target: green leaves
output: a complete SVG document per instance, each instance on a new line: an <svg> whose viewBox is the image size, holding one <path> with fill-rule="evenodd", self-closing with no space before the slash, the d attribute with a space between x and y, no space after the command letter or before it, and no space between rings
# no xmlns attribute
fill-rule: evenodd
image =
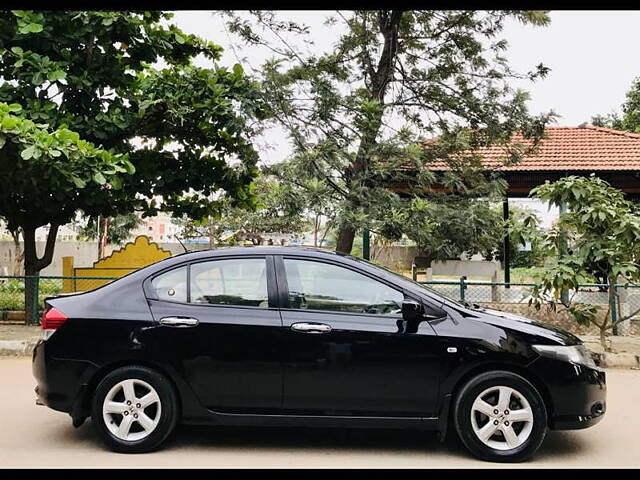
<svg viewBox="0 0 640 480"><path fill-rule="evenodd" d="M154 214L158 209L199 215L210 208L208 197L213 192L225 193L250 205L253 201L249 185L256 173L257 155L249 139L257 132L256 116L264 117L265 107L257 84L246 76L241 66L207 69L193 67L193 60L201 54L216 61L222 52L219 46L182 31L170 22L171 14L161 12L99 11L61 11L43 13L35 11L0 11L0 45L7 50L0 57L0 101L11 104L10 111L17 114L22 107L25 117L41 124L28 127L15 115L2 115L0 138L11 132L3 146L3 158L9 154L11 161L0 164L0 175L24 177L25 185L15 184L15 191L0 191L0 204L9 197L13 214L22 221L50 222L53 218L63 223L78 209L94 214L108 215L136 210ZM15 173L26 165L40 172L27 176ZM150 66L159 63L166 64L166 69L160 72Z"/></svg>
<svg viewBox="0 0 640 480"><path fill-rule="evenodd" d="M509 16L527 23L544 25L548 16L543 12L488 12L420 10L361 10L341 13L329 20L327 24L340 23L341 29L326 28L318 34L333 36L330 49L317 54L302 43L311 43L310 28L275 12L254 11L249 14L227 13L229 30L250 45L266 45L276 56L261 68L262 98L291 139L295 156L306 161L306 170L328 185L337 198L343 228L351 230L344 238L349 238L355 229L376 226L393 238L399 237L407 224L391 211L400 198L388 191L391 184L408 197L427 195L437 203L441 196L432 186L437 182L464 203L472 196L494 197L504 186L499 180L480 173L481 166L477 159L461 158L459 153L485 145L510 146L508 158L515 163L532 147L509 145L513 132L520 131L536 146L552 113L536 116L529 115L526 107L527 93L512 89L511 79L518 76L502 57L507 43L499 37ZM453 167L445 176L430 171L430 161L449 161ZM542 76L546 70L541 66L530 78ZM441 256L453 251L454 247L442 246Z"/></svg>
<svg viewBox="0 0 640 480"><path fill-rule="evenodd" d="M69 221L77 209L94 205L96 197L109 194L105 187L108 182L115 190L122 186L123 172L133 169L126 157L111 154L79 138L77 133L64 128L52 131L23 117L15 115L22 110L15 105L0 104L0 135L3 160L0 164L0 175L12 179L10 190L1 191L0 214L15 225L29 225L38 226L53 222L61 224Z"/></svg>
<svg viewBox="0 0 640 480"><path fill-rule="evenodd" d="M92 177L95 182L100 185L104 185L106 183L106 179L102 173L100 172L96 172Z"/></svg>
<svg viewBox="0 0 640 480"><path fill-rule="evenodd" d="M28 160L35 156L36 150L36 148L33 144L25 149L21 152L21 157L26 160Z"/></svg>
<svg viewBox="0 0 640 480"><path fill-rule="evenodd" d="M539 303L545 302L553 305L561 300L561 292L565 290L571 300L581 284L595 282L607 284L612 296L611 285L625 280L634 283L640 282L640 216L634 204L624 198L623 194L598 177L592 175L588 177L569 176L552 183L548 182L531 192L534 197L560 205L565 204L567 211L560 216L560 222L546 233L543 239L545 250L550 258L559 258L556 265L545 268L533 291L534 300ZM594 323L602 330L602 339L610 325L610 311L597 317L598 310L593 306L570 302L564 304L579 324Z"/></svg>

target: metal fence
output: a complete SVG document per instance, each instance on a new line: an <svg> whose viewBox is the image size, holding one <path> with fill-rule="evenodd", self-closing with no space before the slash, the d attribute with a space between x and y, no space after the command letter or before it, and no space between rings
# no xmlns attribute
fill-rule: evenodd
<svg viewBox="0 0 640 480"><path fill-rule="evenodd" d="M26 320L30 323L38 323L41 313L44 308L44 298L71 291L89 291L117 279L113 277L75 277L53 276L0 276L0 319L7 316L7 312L22 312L27 310L25 306L27 298L38 307L31 311L32 318ZM28 295L24 292L28 291Z"/></svg>
<svg viewBox="0 0 640 480"><path fill-rule="evenodd" d="M535 284L531 283L516 283L469 281L463 277L459 280L418 282L443 295L456 300L484 304L490 303L509 304L528 304L531 297L531 291ZM609 284L582 284L573 297L571 302L596 305L606 308L610 305L612 321L615 322L621 315L625 317L640 310L640 286L625 284L614 285L616 295L612 301L608 292ZM640 318L640 314L632 316L632 319Z"/></svg>
<svg viewBox="0 0 640 480"><path fill-rule="evenodd" d="M89 291L117 279L116 277L86 277L40 276L29 277L21 276L0 276L0 320L6 318L8 312L25 312L25 299L29 298L38 307L30 311L31 318L25 320L30 323L38 323L46 297L68 292ZM458 280L433 280L420 283L435 291L452 299L483 304L528 304L533 283L516 283L469 281L463 277ZM640 309L640 287L628 285L616 285L617 300L611 304L611 311L614 322L620 314L626 316ZM606 308L609 303L608 285L603 284L586 284L581 286L573 299L574 302L604 306ZM28 297L24 290L29 291Z"/></svg>

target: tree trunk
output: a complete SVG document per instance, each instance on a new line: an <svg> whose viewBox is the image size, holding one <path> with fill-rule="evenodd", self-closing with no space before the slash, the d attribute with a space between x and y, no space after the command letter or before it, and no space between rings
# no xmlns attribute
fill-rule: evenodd
<svg viewBox="0 0 640 480"><path fill-rule="evenodd" d="M376 68L371 71L369 94L370 98L379 102L380 108L376 115L371 117L360 133L361 138L355 158L352 164L348 169L345 176L345 182L350 188L352 179L357 179L358 175L369 170L371 151L376 145L376 139L382 126L384 101L388 85L393 76L393 70L398 51L398 33L400 22L402 18L402 11L395 10L390 12L384 11L379 12L379 23L380 31L384 38L384 44ZM342 224L339 229L336 251L349 254L352 249L356 231L354 227ZM366 208L367 204L353 205L357 208ZM364 182L366 187L366 176Z"/></svg>
<svg viewBox="0 0 640 480"><path fill-rule="evenodd" d="M10 231L13 240L14 246L14 253L15 257L14 260L13 275L18 276L22 275L22 266L24 259L24 252L20 245L20 228L16 228L15 230Z"/></svg>
<svg viewBox="0 0 640 480"><path fill-rule="evenodd" d="M45 247L45 251L42 257L38 258L37 254L35 233L36 227L32 226L23 227L25 276L25 320L27 324L36 324L38 321L38 302L39 272L52 263L53 256L58 228L58 224L52 224L49 231Z"/></svg>
<svg viewBox="0 0 640 480"><path fill-rule="evenodd" d="M318 247L318 240L319 220L319 215L317 214L315 215L314 226L314 247Z"/></svg>
<svg viewBox="0 0 640 480"><path fill-rule="evenodd" d="M350 254L352 249L356 231L354 227L347 225L342 224L339 229L336 247L336 252L346 254Z"/></svg>
<svg viewBox="0 0 640 480"><path fill-rule="evenodd" d="M606 323L605 323L603 327L600 327L600 339L602 347L605 352L609 352L611 348L608 348L606 340L607 338L606 332L608 327Z"/></svg>

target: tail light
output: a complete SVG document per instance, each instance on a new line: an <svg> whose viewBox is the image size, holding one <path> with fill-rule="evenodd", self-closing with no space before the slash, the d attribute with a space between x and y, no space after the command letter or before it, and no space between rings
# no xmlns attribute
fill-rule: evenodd
<svg viewBox="0 0 640 480"><path fill-rule="evenodd" d="M67 319L66 315L51 306L47 305L45 310L42 315L41 324L43 330L49 330L54 331L60 327Z"/></svg>

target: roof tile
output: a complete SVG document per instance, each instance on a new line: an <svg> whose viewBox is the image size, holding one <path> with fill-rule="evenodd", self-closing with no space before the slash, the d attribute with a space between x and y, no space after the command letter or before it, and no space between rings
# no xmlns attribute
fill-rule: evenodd
<svg viewBox="0 0 640 480"><path fill-rule="evenodd" d="M537 152L522 159L518 164L508 166L504 164L509 155L503 146L483 147L474 152L481 155L484 166L489 169L504 171L538 171L561 170L640 170L640 134L586 125L576 127L547 127L546 131L547 137L542 140ZM437 162L430 165L433 170L448 170L446 162ZM513 141L524 143L530 142L523 139L521 134L514 134Z"/></svg>

